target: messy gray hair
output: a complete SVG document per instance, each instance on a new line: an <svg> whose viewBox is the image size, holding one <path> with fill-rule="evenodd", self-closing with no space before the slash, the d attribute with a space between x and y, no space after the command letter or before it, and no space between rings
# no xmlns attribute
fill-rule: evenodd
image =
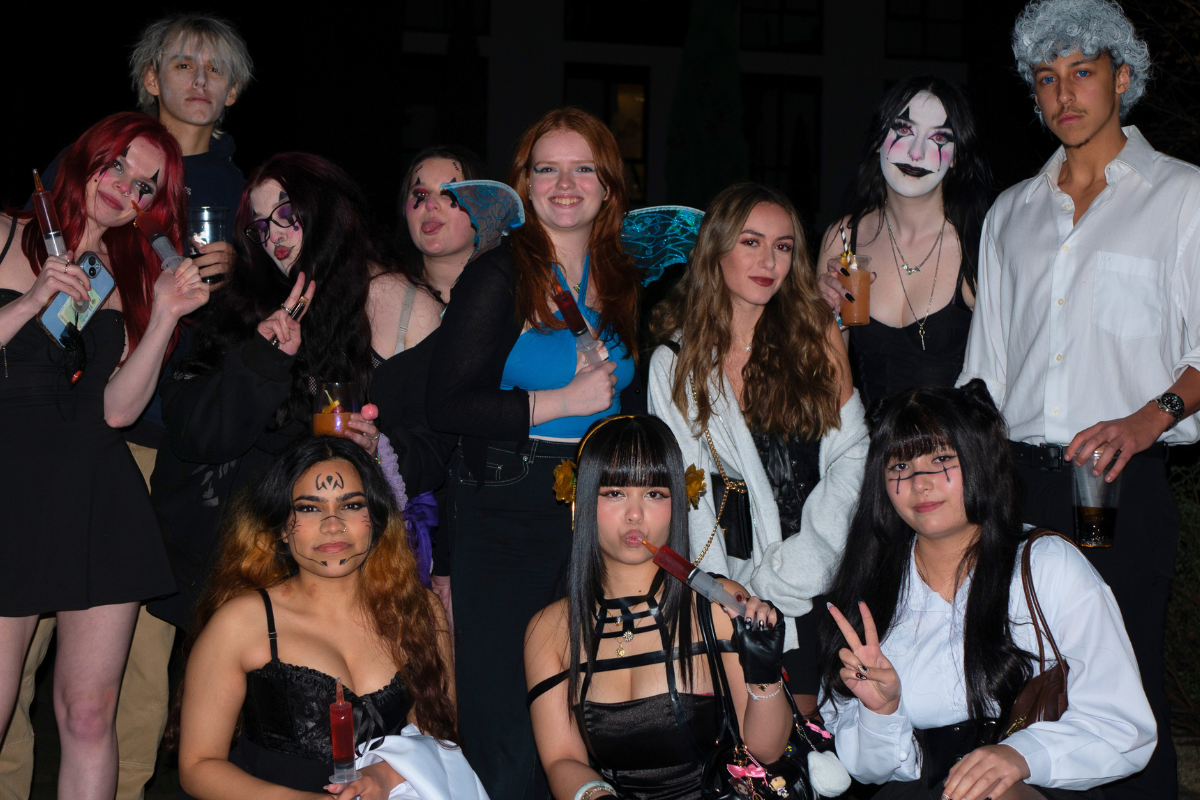
<svg viewBox="0 0 1200 800"><path fill-rule="evenodd" d="M1119 5L1111 0L1036 0L1027 5L1018 17L1013 31L1012 46L1019 72L1030 87L1034 87L1034 70L1039 64L1052 62L1056 58L1077 51L1091 59L1104 50L1110 55L1114 70L1127 63L1130 73L1129 87L1120 97L1120 115L1123 119L1143 95L1151 72L1149 49Z"/></svg>
<svg viewBox="0 0 1200 800"><path fill-rule="evenodd" d="M130 74L140 109L149 114L158 116L158 98L147 91L144 85L144 74L150 69L159 74L168 47L177 43L182 44L196 42L211 47L217 66L229 75L231 87L242 93L252 80L253 66L245 41L230 22L212 15L187 13L167 17L152 23L143 31L130 56ZM216 125L224 118L223 109Z"/></svg>

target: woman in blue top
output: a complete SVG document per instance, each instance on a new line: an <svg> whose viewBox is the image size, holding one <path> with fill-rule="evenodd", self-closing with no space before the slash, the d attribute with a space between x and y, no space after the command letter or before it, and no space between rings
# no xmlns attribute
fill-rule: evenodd
<svg viewBox="0 0 1200 800"><path fill-rule="evenodd" d="M460 435L463 444L450 466L453 541L451 587L456 626L456 678L459 691L459 727L463 750L492 798L545 796L545 776L539 772L525 696L522 648L524 630L534 613L566 593L560 581L571 549L571 509L555 499L553 469L564 459L573 459L578 442L595 419L645 408L634 365L638 281L636 270L621 248L619 230L628 204L623 167L616 139L601 121L580 110L565 109L548 113L522 136L508 181L522 197L528 222L510 236L510 245L487 252L465 267L439 332L429 376L427 404L431 427ZM551 298L563 288L571 292L609 360L592 369L576 355L575 342Z"/></svg>

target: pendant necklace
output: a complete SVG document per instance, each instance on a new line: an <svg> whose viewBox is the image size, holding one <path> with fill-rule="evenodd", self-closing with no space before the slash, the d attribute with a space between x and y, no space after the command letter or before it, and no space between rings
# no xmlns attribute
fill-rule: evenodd
<svg viewBox="0 0 1200 800"><path fill-rule="evenodd" d="M902 256L897 257L898 247L896 247L894 238L892 242L894 263L896 264L898 277L908 306L917 324L922 350L925 351L925 325L929 317L936 286L936 281L940 265L941 248L940 243L943 237L939 233L937 249L938 253L930 296L924 317L918 320L905 286L901 269L907 269L907 265L901 266ZM914 272L919 270L920 266L909 271L910 276Z"/></svg>
<svg viewBox="0 0 1200 800"><path fill-rule="evenodd" d="M903 269L909 275L919 272L933 254L935 249L940 250L941 245L947 220L945 216L939 233L926 257L916 267L910 266L899 247L885 209L882 215L888 230L891 246L899 256L899 268Z"/></svg>

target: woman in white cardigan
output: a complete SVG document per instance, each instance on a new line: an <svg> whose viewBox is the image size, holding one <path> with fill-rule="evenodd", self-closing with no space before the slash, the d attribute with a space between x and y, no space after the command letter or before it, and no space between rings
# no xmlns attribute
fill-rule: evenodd
<svg viewBox="0 0 1200 800"><path fill-rule="evenodd" d="M730 577L775 604L785 616L803 619L788 626L786 664L792 686L804 711L814 711L817 683L815 625L809 624L813 598L825 591L838 565L861 483L868 443L862 404L853 388L845 346L829 307L821 301L798 217L788 198L768 187L743 182L728 188L711 201L684 277L655 313L651 332L662 345L652 354L649 384L649 411L666 421L678 439L685 459L708 474L709 488L689 517L691 557L704 569ZM750 514L742 513L739 482L743 482ZM720 487L722 471L732 489L727 493Z"/></svg>

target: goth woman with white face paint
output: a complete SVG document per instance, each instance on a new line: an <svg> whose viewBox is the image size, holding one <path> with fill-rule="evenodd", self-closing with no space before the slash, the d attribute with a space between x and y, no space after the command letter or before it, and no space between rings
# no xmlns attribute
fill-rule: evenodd
<svg viewBox="0 0 1200 800"><path fill-rule="evenodd" d="M823 240L820 261L827 269L821 277L821 293L836 311L847 291L838 280L843 243L838 230L842 225L854 254L871 257L870 324L850 328L847 335L857 384L866 403L918 386L952 385L962 364L974 300L975 272L980 226L991 201L990 173L978 151L974 123L967 100L960 90L939 78L918 76L904 80L887 92L873 117L849 215L830 227Z"/></svg>

